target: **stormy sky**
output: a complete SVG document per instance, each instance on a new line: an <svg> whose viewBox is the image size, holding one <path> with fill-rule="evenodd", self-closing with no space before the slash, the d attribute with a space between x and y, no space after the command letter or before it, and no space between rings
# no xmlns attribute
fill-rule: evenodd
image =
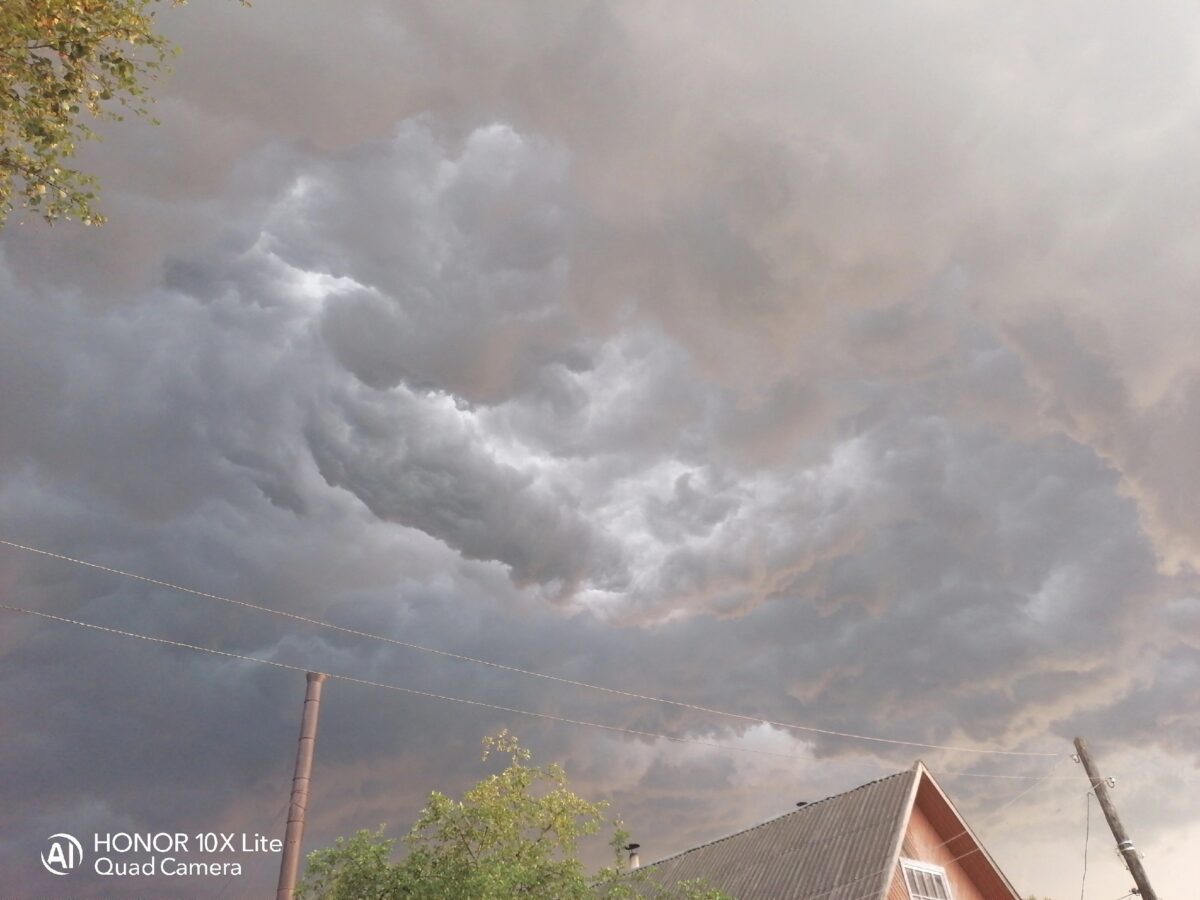
<svg viewBox="0 0 1200 900"><path fill-rule="evenodd" d="M778 3L256 3L162 9L161 27L184 51L155 89L158 124L115 122L79 157L104 183L102 230L14 219L0 236L0 538L197 589L512 666L767 719L917 742L1068 754L1074 734L1088 736L1161 894L1189 896L1200 829L1200 307L1193 299L1200 269L1200 14L1192 4ZM382 822L403 832L431 788L456 793L484 775L479 739L508 726L543 760L563 762L581 794L610 801L652 860L926 759L960 806L1019 889L1062 900L1080 889L1087 782L1073 762L957 753L812 735L589 691L332 632L0 546L0 603L435 693L771 754L633 737L332 681L326 687L307 848ZM37 861L56 831L282 831L304 683L299 673L169 648L4 611L0 616L0 894L42 897L64 888ZM273 856L233 882L153 879L135 890L163 897L263 895L277 875ZM1093 805L1088 898L1112 900L1131 886ZM73 896L113 896L113 882L73 873Z"/></svg>

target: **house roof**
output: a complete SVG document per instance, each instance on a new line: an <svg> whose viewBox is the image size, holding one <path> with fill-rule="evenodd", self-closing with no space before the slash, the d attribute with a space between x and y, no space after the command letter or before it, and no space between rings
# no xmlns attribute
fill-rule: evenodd
<svg viewBox="0 0 1200 900"><path fill-rule="evenodd" d="M919 763L913 768L807 805L785 815L646 866L646 874L664 886L698 877L742 900L776 900L817 896L820 900L859 900L884 894L913 799L924 770Z"/></svg>

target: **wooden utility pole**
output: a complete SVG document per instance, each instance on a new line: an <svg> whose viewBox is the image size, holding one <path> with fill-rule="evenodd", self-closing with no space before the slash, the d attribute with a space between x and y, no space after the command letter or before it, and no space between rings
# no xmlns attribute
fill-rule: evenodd
<svg viewBox="0 0 1200 900"><path fill-rule="evenodd" d="M1108 784L1100 775L1082 737L1076 737L1074 742L1079 760L1087 772L1094 792L1107 820L1108 824L1117 843L1117 848L1125 860L1137 888L1137 892L1143 900L1159 900L1150 883L1147 874L1142 864L1140 857L1121 822L1116 809L1108 793Z"/></svg>
<svg viewBox="0 0 1200 900"><path fill-rule="evenodd" d="M292 900L296 883L305 823L305 816L317 731L321 686L328 676L318 672L307 672L307 687L298 746L277 891L277 900Z"/></svg>

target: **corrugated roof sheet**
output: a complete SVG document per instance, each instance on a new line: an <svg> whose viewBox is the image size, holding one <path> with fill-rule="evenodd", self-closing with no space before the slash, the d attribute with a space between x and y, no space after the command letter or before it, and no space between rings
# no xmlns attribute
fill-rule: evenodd
<svg viewBox="0 0 1200 900"><path fill-rule="evenodd" d="M646 873L662 886L699 878L741 900L803 900L817 894L818 900L872 900L885 871L890 871L893 850L906 815L910 793L919 772L910 769L811 804L767 822L644 867Z"/></svg>

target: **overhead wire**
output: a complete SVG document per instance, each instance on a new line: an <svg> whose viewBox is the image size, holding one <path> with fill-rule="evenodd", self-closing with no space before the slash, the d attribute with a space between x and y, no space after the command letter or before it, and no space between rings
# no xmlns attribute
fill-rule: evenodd
<svg viewBox="0 0 1200 900"><path fill-rule="evenodd" d="M856 835L876 827L876 823L830 833L822 833L820 837L810 841L802 842L792 848L793 852L814 843L826 844ZM801 900L818 900L837 890L879 877L894 868L890 866L834 885L819 892L807 895ZM1064 756L1040 776L1035 776L1035 782L1000 806L994 812L1002 811L1016 802L1040 785L1053 778L1054 770L1069 757ZM938 843L931 845L929 849L938 849L969 833L969 829L965 828ZM674 854L645 865L649 870L682 854ZM873 888L870 893L853 899L855 900L874 900L879 893ZM947 862L952 862L966 857L981 848L977 847ZM796 815L798 811L794 810L777 818Z"/></svg>
<svg viewBox="0 0 1200 900"><path fill-rule="evenodd" d="M337 680L428 698L568 724L683 744L691 744L728 751L812 761L810 757L795 753L743 746L696 738L680 737L652 731L636 729L528 710L365 679L342 673L324 671L314 668L149 635L7 604L0 604L0 609L73 625L86 629L140 640L298 672L317 672ZM952 771L943 771L943 775L1011 780L1042 780L1036 776ZM893 768L874 761L825 760L834 764Z"/></svg>
<svg viewBox="0 0 1200 900"><path fill-rule="evenodd" d="M331 623L326 621L246 601L227 597L0 538L0 545L40 555L179 592L221 602L362 638L370 639L418 651L536 678L632 699L668 705L678 708L791 730L861 741L944 751L1018 757L1047 758L1057 757L1059 753L938 744L874 736L770 719L596 684L505 664Z"/></svg>
<svg viewBox="0 0 1200 900"><path fill-rule="evenodd" d="M1083 853L1081 885L1080 900L1084 900L1088 867L1088 853L1090 837L1090 815L1092 795L1092 791L1090 789L1085 796L1085 837Z"/></svg>
<svg viewBox="0 0 1200 900"><path fill-rule="evenodd" d="M881 878L884 874L894 871L894 864L887 867L874 871L847 881L841 882L817 892L806 895L799 900L820 900L837 891L873 879ZM1045 775L997 809L995 813L1001 811L1014 803L1040 785L1051 779L1053 769L1057 768L1058 763L1051 768L1051 773ZM980 851L981 847L977 845L968 851L940 864L944 867ZM879 896L879 887L872 887L869 892L857 896L852 900L876 900ZM930 848L936 849L944 846L969 832L966 828ZM649 863L646 868L651 868L659 863ZM830 837L838 837L845 833L839 833ZM829 838L822 838L823 842Z"/></svg>
<svg viewBox="0 0 1200 900"><path fill-rule="evenodd" d="M798 754L722 743L695 738L685 738L658 732L629 728L516 708L364 679L342 673L320 672L330 678L360 685L380 688L431 699L452 702L551 721L677 743L697 745L732 752L742 752L796 759L808 759ZM300 672L319 671L311 668L138 633L1 603L0 609L78 626L87 629L174 647ZM947 771L941 771L942 775L1023 780L1033 782L996 810L1000 812L1055 776L1053 771L1070 756L1060 755L1055 765L1043 776L1029 776ZM834 891L883 874L885 870L838 884L828 890L807 896L802 900L819 900ZM943 846L968 832L964 829L935 846ZM953 863L980 850L977 846L949 861ZM869 900L873 893L854 900ZM834 759L834 764L847 764Z"/></svg>
<svg viewBox="0 0 1200 900"><path fill-rule="evenodd" d="M659 739L680 743L695 744L727 750L790 758L803 758L798 754L732 745L690 738L685 738L654 732L565 717L431 692L288 663L152 636L6 604L0 604L0 609L22 613L98 631L146 641L299 672L315 672L336 680L395 691L431 699L446 701L569 724L591 727L643 737Z"/></svg>
<svg viewBox="0 0 1200 900"><path fill-rule="evenodd" d="M993 816L1013 805L1039 787L1055 778L1055 770L1071 757L1063 756L1040 777L1000 806L992 811ZM835 885L822 891L807 895L799 900L819 900L838 890L875 878L881 878L884 874L894 870L894 864L888 867ZM957 862L981 850L982 846L977 841L975 847L941 864L945 867L952 863ZM951 842L970 833L970 829L965 828L930 848L935 849L946 846ZM878 895L878 890L874 888L868 893L860 895L852 900L874 900Z"/></svg>
<svg viewBox="0 0 1200 900"><path fill-rule="evenodd" d="M273 832L278 822L291 804L291 799L289 796L281 805L275 814L271 817L266 826L262 829L261 834L268 834ZM220 890L216 895L216 900L221 900L226 897L230 888L238 876L232 872L224 879Z"/></svg>

